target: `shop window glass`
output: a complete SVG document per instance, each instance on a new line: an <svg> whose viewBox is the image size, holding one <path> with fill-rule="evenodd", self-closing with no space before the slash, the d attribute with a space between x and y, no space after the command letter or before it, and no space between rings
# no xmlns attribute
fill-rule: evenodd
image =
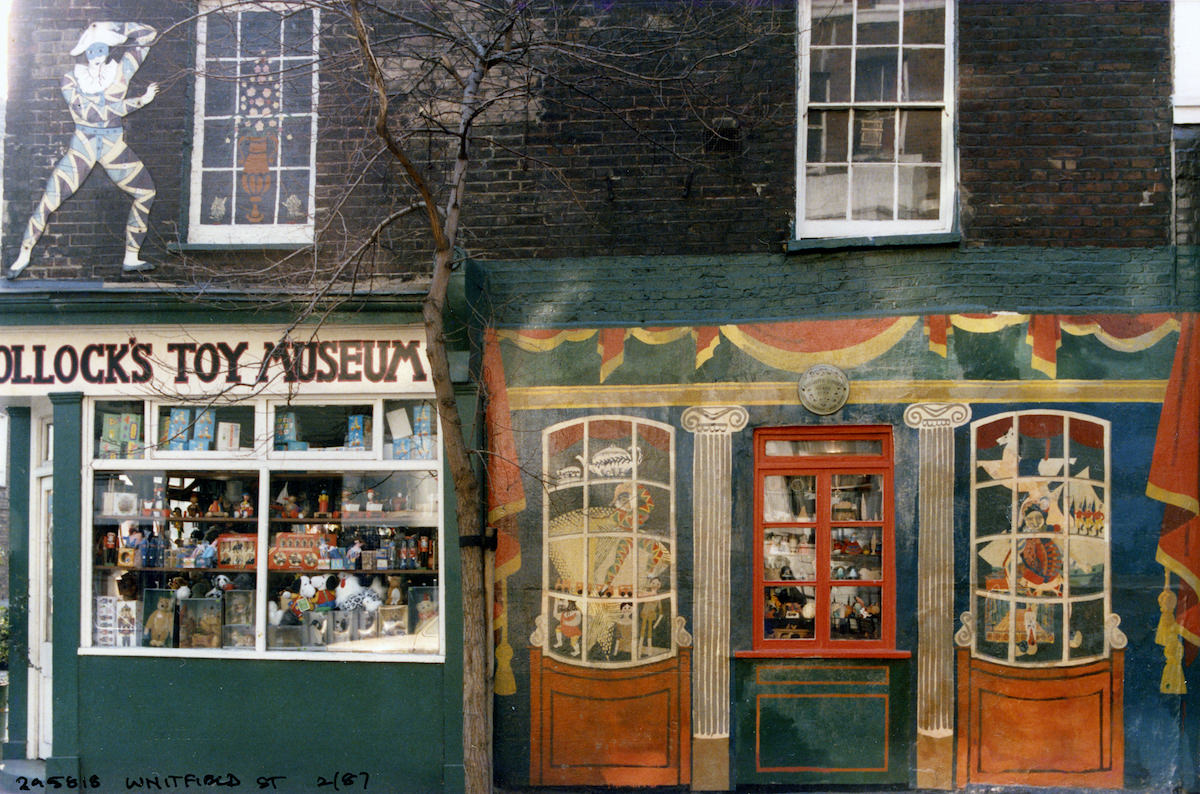
<svg viewBox="0 0 1200 794"><path fill-rule="evenodd" d="M895 639L891 429L806 427L765 429L756 432L755 648L805 652L832 652L869 648L890 649Z"/></svg>
<svg viewBox="0 0 1200 794"><path fill-rule="evenodd" d="M1111 518L1109 472L1109 424L1103 420L1070 412L1033 411L1002 414L972 423L972 524L971 589L977 629L972 650L978 656L1013 665L1042 666L1068 664L1103 658L1110 652L1105 621L1110 612L1110 568Z"/></svg>
<svg viewBox="0 0 1200 794"><path fill-rule="evenodd" d="M94 457L101 459L140 458L144 456L146 447L145 418L146 414L144 401L108 401L98 402L94 415Z"/></svg>
<svg viewBox="0 0 1200 794"><path fill-rule="evenodd" d="M380 445L365 446L352 469L339 461L351 417L364 417L365 439L382 423L396 423L385 434L390 446L403 439L436 438L427 400L383 400L339 406L272 403L262 400L230 406L150 404L170 442L178 435L188 445L163 452L163 460L95 457L90 467L90 597L84 608L92 625L83 642L92 652L195 655L349 657L375 653L403 659L438 656L443 650L440 469L436 447L423 456L385 457ZM328 419L312 435L321 445L308 450L303 468L275 456L272 444L253 444L254 438L273 439L274 420L287 411L303 419ZM94 402L95 450L100 451L109 416L136 415L142 403ZM219 439L223 422L243 425L226 431L232 449L190 445L210 429ZM224 467L222 455L237 457Z"/></svg>
<svg viewBox="0 0 1200 794"><path fill-rule="evenodd" d="M156 456L166 453L237 453L253 451L255 444L254 434L255 422L253 406L242 404L223 406L196 404L162 405L157 407L157 443L154 449Z"/></svg>
<svg viewBox="0 0 1200 794"><path fill-rule="evenodd" d="M561 662L596 667L626 667L670 657L675 653L676 576L673 469L675 432L669 425L636 418L603 416L565 422L543 431L544 476L549 484L544 504L543 617L546 627L543 652Z"/></svg>

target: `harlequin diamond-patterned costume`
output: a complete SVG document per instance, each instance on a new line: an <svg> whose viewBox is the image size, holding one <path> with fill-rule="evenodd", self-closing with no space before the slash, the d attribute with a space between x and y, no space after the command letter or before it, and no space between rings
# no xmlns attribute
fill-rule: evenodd
<svg viewBox="0 0 1200 794"><path fill-rule="evenodd" d="M141 260L139 252L147 231L150 207L155 195L154 183L144 165L124 141L123 117L153 100L158 88L152 83L141 97L126 99L130 80L145 58L157 34L155 28L137 23L95 22L85 30L71 55L87 54L88 64L79 64L62 78L61 89L75 124L75 132L66 153L55 166L39 203L29 220L18 258L11 267L7 277L14 278L28 265L30 253L45 229L49 215L77 190L98 163L117 186L131 196L133 201L126 225L124 271L150 270L152 265ZM109 48L121 44L130 45L120 61L107 61Z"/></svg>

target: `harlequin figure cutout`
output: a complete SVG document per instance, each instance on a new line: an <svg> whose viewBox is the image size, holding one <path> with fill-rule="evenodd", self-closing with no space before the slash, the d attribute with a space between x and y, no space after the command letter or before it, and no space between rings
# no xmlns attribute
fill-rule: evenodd
<svg viewBox="0 0 1200 794"><path fill-rule="evenodd" d="M44 231L50 214L77 190L98 163L117 186L132 197L133 203L126 225L123 271L129 272L153 269L153 265L140 259L140 249L148 228L148 217L155 192L153 182L144 165L124 141L123 117L149 103L157 96L158 85L152 82L140 97L126 98L130 81L146 57L158 32L152 27L136 23L94 22L82 34L71 55L86 54L87 64L78 64L61 79L61 90L75 125L75 131L66 153L55 166L38 205L30 217L17 259L12 264L6 277L15 278L28 266L32 250ZM108 60L110 48L124 44L130 45L119 61Z"/></svg>

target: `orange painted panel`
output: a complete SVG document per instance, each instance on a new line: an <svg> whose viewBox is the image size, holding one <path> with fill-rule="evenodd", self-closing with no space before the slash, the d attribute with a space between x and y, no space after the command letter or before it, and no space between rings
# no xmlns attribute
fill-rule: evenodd
<svg viewBox="0 0 1200 794"><path fill-rule="evenodd" d="M1074 697L1016 698L987 690L979 692L979 723L990 728L980 735L978 768L985 774L1039 771L1085 772L1099 770L1103 764L1101 738L1103 732L1102 711L1104 698L1100 691ZM1049 730L1047 726L1070 726L1069 730Z"/></svg>
<svg viewBox="0 0 1200 794"><path fill-rule="evenodd" d="M669 692L662 691L617 699L586 697L551 691L549 711L550 766L559 768L596 766L665 767L672 761L668 743L671 737Z"/></svg>

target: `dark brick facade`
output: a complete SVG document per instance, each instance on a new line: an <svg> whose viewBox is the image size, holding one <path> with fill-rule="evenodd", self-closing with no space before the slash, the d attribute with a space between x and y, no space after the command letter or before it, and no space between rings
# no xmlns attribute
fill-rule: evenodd
<svg viewBox="0 0 1200 794"><path fill-rule="evenodd" d="M959 134L962 222L965 238L973 245L1008 245L1012 244L1126 246L1162 245L1169 242L1171 108L1170 4L1166 2L1050 2L1016 3L1005 0L968 0L959 4Z"/></svg>
<svg viewBox="0 0 1200 794"><path fill-rule="evenodd" d="M795 3L754 3L749 25L731 25L726 45L753 39L753 46L698 64L687 85L658 86L593 80L591 100L562 87L579 72L544 81L533 100L481 125L464 210L460 247L477 259L645 256L778 255L791 235L795 185ZM1023 249L1075 247L1154 248L1171 245L1169 4L1164 2L1026 2L966 0L958 4L958 128L962 248L1017 247L1019 286L1048 273L1044 257L1022 254ZM155 277L184 285L235 285L276 254L169 251L180 240L190 139L191 87L188 9L169 0L131 6L113 1L101 8L75 1L21 5L14 17L6 183L6 260L12 259L26 219L73 128L58 90L59 77L77 61L67 54L81 29L94 18L135 18L167 31L135 79L135 91L154 79L164 85L157 101L129 117L127 138L158 184L146 254L161 264ZM351 230L324 235L318 268L336 259L387 211L408 202L397 172L378 159L363 87L350 78L358 67L354 45L328 13L321 90L321 140L318 157L318 226ZM984 259L947 254L953 276L904 264L908 253L884 254L881 269L842 266L860 255L803 253L788 260L791 268L839 285L838 302L879 311L898 301L882 284L912 287L909 295L953 296L960 305L1036 304L1038 295L1013 296L1008 270L998 273ZM96 173L52 218L27 277L114 278L128 199ZM1097 263L1096 279L1072 279L1043 293L1047 305L1173 306L1195 301L1194 279L1169 256L1151 255L1145 269ZM391 231L358 273L411 276L427 269L430 239L415 214ZM602 8L622 8L622 22L649 24L655 5L641 3ZM433 137L411 142L414 152L445 166ZM650 268L642 280L668 289L675 281ZM309 272L314 266L307 253L293 258L292 271ZM701 54L681 46L670 55L681 64ZM714 52L721 41L697 40L695 47ZM284 269L279 286L295 280Z"/></svg>

